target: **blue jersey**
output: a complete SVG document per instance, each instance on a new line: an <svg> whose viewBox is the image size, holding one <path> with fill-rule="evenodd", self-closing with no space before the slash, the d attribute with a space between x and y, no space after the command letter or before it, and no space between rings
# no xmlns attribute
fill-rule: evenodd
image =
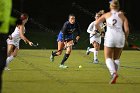
<svg viewBox="0 0 140 93"><path fill-rule="evenodd" d="M66 21L63 26L60 32L59 33L57 40L58 41L64 41L73 40L74 35L73 34L75 31L77 34L77 36L79 36L81 31L80 32L80 27L78 23L76 21L74 24L70 24L70 22L68 21Z"/></svg>

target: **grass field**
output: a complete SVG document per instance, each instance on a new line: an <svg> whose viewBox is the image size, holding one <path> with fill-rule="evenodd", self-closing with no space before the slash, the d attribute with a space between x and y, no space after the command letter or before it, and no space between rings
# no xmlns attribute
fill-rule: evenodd
<svg viewBox="0 0 140 93"><path fill-rule="evenodd" d="M86 50L74 50L73 49L72 54L69 58L66 63L66 64L70 67L66 69L62 69L58 67L62 58L63 58L63 55L56 57L54 62L50 62L49 59L49 55L50 57L51 50L20 50L17 57L13 60L9 66L11 70L9 71L4 71L3 78L3 88L2 93L139 93L140 89L140 52L138 51L128 51L124 50L121 57L121 68L119 71L119 77L116 84L113 85L109 84L110 79L110 75L107 68L106 67L104 61L103 51L102 49L99 53L99 57L100 63L98 64L93 64L92 61L93 54L88 55L85 55ZM82 65L82 68L78 68L79 65Z"/></svg>

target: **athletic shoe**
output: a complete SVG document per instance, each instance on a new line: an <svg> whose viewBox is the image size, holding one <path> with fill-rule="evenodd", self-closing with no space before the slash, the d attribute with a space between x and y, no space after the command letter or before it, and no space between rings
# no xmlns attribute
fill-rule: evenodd
<svg viewBox="0 0 140 93"><path fill-rule="evenodd" d="M110 84L115 84L118 77L117 73L114 73L112 76L112 78L110 82Z"/></svg>
<svg viewBox="0 0 140 93"><path fill-rule="evenodd" d="M68 66L62 65L58 66L61 68L68 68Z"/></svg>
<svg viewBox="0 0 140 93"><path fill-rule="evenodd" d="M89 49L91 48L89 47L87 47L86 55L89 55L90 53Z"/></svg>
<svg viewBox="0 0 140 93"><path fill-rule="evenodd" d="M96 58L93 62L94 64L98 64L99 62L98 58L97 60Z"/></svg>
<svg viewBox="0 0 140 93"><path fill-rule="evenodd" d="M53 62L54 62L53 50L52 53L50 57L50 61Z"/></svg>
<svg viewBox="0 0 140 93"><path fill-rule="evenodd" d="M7 67L5 67L4 70L11 70Z"/></svg>

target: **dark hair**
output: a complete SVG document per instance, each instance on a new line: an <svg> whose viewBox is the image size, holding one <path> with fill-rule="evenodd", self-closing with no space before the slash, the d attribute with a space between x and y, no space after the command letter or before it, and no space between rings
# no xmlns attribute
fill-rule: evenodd
<svg viewBox="0 0 140 93"><path fill-rule="evenodd" d="M27 19L29 17L27 13L23 13L20 15L20 19L23 20Z"/></svg>
<svg viewBox="0 0 140 93"><path fill-rule="evenodd" d="M22 25L22 21L23 20L19 19L16 21L16 25Z"/></svg>
<svg viewBox="0 0 140 93"><path fill-rule="evenodd" d="M19 18L16 22L16 25L22 25L23 20L27 19L29 17L28 14L24 13L22 13Z"/></svg>
<svg viewBox="0 0 140 93"><path fill-rule="evenodd" d="M74 16L75 18L75 15L73 14L69 14L68 18L70 18L70 16Z"/></svg>
<svg viewBox="0 0 140 93"><path fill-rule="evenodd" d="M104 10L100 10L98 13L97 12L95 16L98 15L98 16L102 16L104 14Z"/></svg>

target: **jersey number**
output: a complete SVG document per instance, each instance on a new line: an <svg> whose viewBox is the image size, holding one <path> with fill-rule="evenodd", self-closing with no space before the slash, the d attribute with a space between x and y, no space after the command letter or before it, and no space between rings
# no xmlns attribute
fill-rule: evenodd
<svg viewBox="0 0 140 93"><path fill-rule="evenodd" d="M117 22L117 20L115 19L111 20L113 21L113 27Z"/></svg>

